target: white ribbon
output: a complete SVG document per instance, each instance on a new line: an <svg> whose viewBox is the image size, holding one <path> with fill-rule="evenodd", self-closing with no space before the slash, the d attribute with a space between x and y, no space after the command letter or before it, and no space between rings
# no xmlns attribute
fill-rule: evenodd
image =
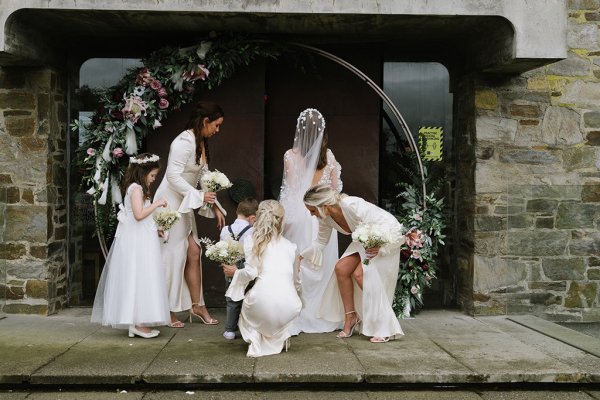
<svg viewBox="0 0 600 400"><path fill-rule="evenodd" d="M135 132L131 123L131 121L128 121L127 124L125 150L128 155L132 155L137 153L138 149L137 144Z"/></svg>
<svg viewBox="0 0 600 400"><path fill-rule="evenodd" d="M122 203L123 201L121 191L117 180L113 175L111 183L111 196L114 204Z"/></svg>
<svg viewBox="0 0 600 400"><path fill-rule="evenodd" d="M123 204L120 204L118 205L119 211L117 214L117 218L119 222L124 223L126 220L127 212Z"/></svg>
<svg viewBox="0 0 600 400"><path fill-rule="evenodd" d="M107 177L103 184L100 185L100 189L102 192L102 194L98 201L98 204L103 205L107 204L106 203L108 191L109 181L109 177Z"/></svg>
<svg viewBox="0 0 600 400"><path fill-rule="evenodd" d="M102 159L103 157L104 161L109 162L111 159L111 150L110 148L112 144L113 139L113 135L112 134L106 144L102 154Z"/></svg>

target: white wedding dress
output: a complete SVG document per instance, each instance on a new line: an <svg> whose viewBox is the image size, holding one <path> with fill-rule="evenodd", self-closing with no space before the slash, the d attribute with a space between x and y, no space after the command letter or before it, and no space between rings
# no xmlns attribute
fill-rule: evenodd
<svg viewBox="0 0 600 400"><path fill-rule="evenodd" d="M238 327L243 338L249 345L247 356L252 357L257 357L281 353L286 340L291 336L289 330L291 323L298 315L303 305L297 293L294 272L294 263L296 256L296 246L283 237L273 240L265 247L260 264L252 251L254 243L253 237L245 239L244 248L246 257L245 268L237 270L225 295L236 301L243 300ZM256 278L254 286L245 294L244 291L249 282Z"/></svg>
<svg viewBox="0 0 600 400"><path fill-rule="evenodd" d="M323 297L327 286L331 278L335 276L335 265L338 259L338 242L337 231L332 230L330 239L323 251L323 261L322 268L316 269L308 262L300 262L301 295L303 306L301 313L293 323L290 332L294 335L301 333L317 333L330 332L343 328L344 318L338 317L343 314L343 306L340 298L333 302L325 301ZM308 248L317 237L319 226L318 219L311 216L307 209L303 207L302 212L294 221L284 223L284 236L296 244L299 251ZM332 152L328 148L327 153L327 165L323 168L323 172L317 184L325 184L338 192L342 191L343 184L341 178L341 166L336 160ZM294 154L289 149L283 158L287 160L293 159ZM307 234L301 233L308 227ZM287 201L283 200L284 209Z"/></svg>
<svg viewBox="0 0 600 400"><path fill-rule="evenodd" d="M115 328L127 328L131 325L146 326L167 325L170 321L164 273L161 263L160 239L151 215L140 221L135 220L131 205L131 194L133 190L142 190L140 185L133 183L127 188L123 207L118 214L119 223L98 286L92 312L91 322L109 325ZM144 207L150 205L150 200L145 200Z"/></svg>
<svg viewBox="0 0 600 400"><path fill-rule="evenodd" d="M285 211L283 235L297 246L299 252L310 246L317 236L318 228L318 221L310 215L303 202L304 193L312 186L315 174L322 172L317 184L326 184L338 192L342 191L341 168L330 149L326 150L326 164L321 171L316 171L325 134L325 119L318 110L309 108L300 113L297 122L293 146L284 155L284 173L281 192L279 200ZM341 299L332 304L326 303L323 298L326 287L331 277L335 275L334 270L338 257L337 232L332 231L328 243L323 250L323 264L321 269L316 269L303 260L300 264L301 294L303 309L289 330L294 336L300 332L313 333L330 332L343 327L343 306L341 309ZM342 310L342 318L339 317L339 310ZM325 313L320 312L323 307Z"/></svg>

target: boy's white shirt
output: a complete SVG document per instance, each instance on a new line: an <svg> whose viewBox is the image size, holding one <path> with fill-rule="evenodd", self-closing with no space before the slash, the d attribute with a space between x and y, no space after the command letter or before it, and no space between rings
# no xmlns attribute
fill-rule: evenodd
<svg viewBox="0 0 600 400"><path fill-rule="evenodd" d="M236 235L243 230L247 226L251 224L248 221L240 218L238 218L230 225L232 230ZM231 239L231 235L229 231L228 226L222 228L220 235L220 240L226 240ZM253 228L249 228L243 235L239 240L243 247L245 239L251 236Z"/></svg>

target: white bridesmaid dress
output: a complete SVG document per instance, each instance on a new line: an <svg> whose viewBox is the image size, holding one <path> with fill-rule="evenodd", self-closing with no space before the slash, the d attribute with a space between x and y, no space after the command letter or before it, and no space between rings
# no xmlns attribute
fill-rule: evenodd
<svg viewBox="0 0 600 400"><path fill-rule="evenodd" d="M245 268L236 271L226 295L235 301L243 300L241 313L238 325L243 338L249 345L247 356L252 357L257 357L281 353L286 341L291 335L289 331L292 322L298 315L302 307L302 303L297 293L297 277L295 264L296 246L281 236L268 244L263 253L261 262L252 254L253 238L248 238L244 244L246 257ZM248 292L244 293L247 283L256 278L254 286Z"/></svg>

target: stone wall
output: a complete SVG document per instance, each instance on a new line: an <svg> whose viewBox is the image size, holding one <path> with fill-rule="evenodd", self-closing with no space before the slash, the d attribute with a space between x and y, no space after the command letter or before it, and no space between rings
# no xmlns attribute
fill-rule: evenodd
<svg viewBox="0 0 600 400"><path fill-rule="evenodd" d="M0 295L5 296L1 304L6 313L26 313L49 314L66 305L67 287L67 262L66 258L67 216L66 203L67 191L66 149L67 117L66 96L61 77L54 71L47 68L3 67L0 71L0 102L2 109L0 120L0 261L4 269L0 275Z"/></svg>
<svg viewBox="0 0 600 400"><path fill-rule="evenodd" d="M569 55L567 59L511 78L481 75L475 79L476 132L475 211L473 231L474 245L472 310L476 314L532 313L551 320L598 321L600 316L600 50L598 30L600 26L600 0L570 0L568 30Z"/></svg>

